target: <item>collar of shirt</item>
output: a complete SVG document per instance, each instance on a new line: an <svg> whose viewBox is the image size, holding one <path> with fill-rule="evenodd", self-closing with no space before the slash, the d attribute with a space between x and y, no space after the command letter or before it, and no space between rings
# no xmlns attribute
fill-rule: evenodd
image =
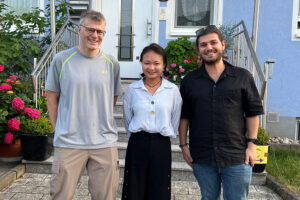
<svg viewBox="0 0 300 200"><path fill-rule="evenodd" d="M235 77L236 75L234 67L229 63L225 61L223 61L225 65L225 68L221 75L219 79L220 80L225 77L227 76L231 76ZM198 72L196 76L199 77L205 77L203 78L211 79L206 70L204 64L202 64L202 65L198 70Z"/></svg>
<svg viewBox="0 0 300 200"><path fill-rule="evenodd" d="M172 88L172 84L171 86L170 82L166 81L163 77L162 79L162 83L161 85L156 92L158 92L163 89L170 89ZM143 82L143 78L139 80L133 87L133 88L138 89L142 89L147 90Z"/></svg>

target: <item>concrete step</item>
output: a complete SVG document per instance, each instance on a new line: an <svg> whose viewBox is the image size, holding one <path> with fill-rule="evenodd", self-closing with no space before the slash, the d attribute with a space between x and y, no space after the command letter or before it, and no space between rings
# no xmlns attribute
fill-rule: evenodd
<svg viewBox="0 0 300 200"><path fill-rule="evenodd" d="M196 182L196 181L191 168L184 162L172 162L172 171L171 180L174 181L187 181ZM50 174L51 172L51 168L53 160L53 157L51 157L47 160L43 161L29 161L23 160L22 162L25 164L26 168L26 173L31 173ZM266 183L266 178L267 172L262 172L264 173L254 173L252 179L252 184L255 185L265 185ZM124 173L125 160L123 159L119 159L120 173L120 177L123 177ZM86 172L83 174L86 175Z"/></svg>
<svg viewBox="0 0 300 200"><path fill-rule="evenodd" d="M118 100L116 103L116 106L114 108L114 114L119 114L123 116L123 102L122 102Z"/></svg>

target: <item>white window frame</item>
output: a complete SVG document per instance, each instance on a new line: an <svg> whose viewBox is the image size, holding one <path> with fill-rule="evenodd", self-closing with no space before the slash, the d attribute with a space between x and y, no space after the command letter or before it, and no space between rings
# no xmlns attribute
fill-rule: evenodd
<svg viewBox="0 0 300 200"><path fill-rule="evenodd" d="M176 4L176 0L170 0L167 2L166 15L166 38L169 39L173 39L182 36L195 36L195 31L199 29L201 27L175 27ZM212 20L212 24L216 25L220 25L222 24L223 10L223 0L211 0L214 1L213 8L214 6L213 11L214 15Z"/></svg>
<svg viewBox="0 0 300 200"><path fill-rule="evenodd" d="M297 25L299 21L300 23L300 0L293 0L293 9L292 26L291 37L292 41L300 41L300 29L297 29Z"/></svg>

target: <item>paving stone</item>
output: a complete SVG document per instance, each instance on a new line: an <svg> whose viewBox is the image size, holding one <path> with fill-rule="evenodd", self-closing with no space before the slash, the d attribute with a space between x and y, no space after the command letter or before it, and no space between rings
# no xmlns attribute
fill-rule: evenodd
<svg viewBox="0 0 300 200"><path fill-rule="evenodd" d="M50 189L48 185L48 187L44 187L40 186L41 187L38 186L37 188L36 186L32 192L34 194L45 194L45 195L50 193Z"/></svg>
<svg viewBox="0 0 300 200"><path fill-rule="evenodd" d="M89 193L88 189L85 189L77 188L75 192L75 196L88 196L89 194Z"/></svg>
<svg viewBox="0 0 300 200"><path fill-rule="evenodd" d="M13 196L10 200L40 200L43 196L43 194L31 194L21 193L17 193L17 194Z"/></svg>
<svg viewBox="0 0 300 200"><path fill-rule="evenodd" d="M201 196L195 195L175 195L175 196L174 200L197 200L201 199Z"/></svg>
<svg viewBox="0 0 300 200"><path fill-rule="evenodd" d="M0 192L0 199L3 200L10 200L15 194L16 193L6 192Z"/></svg>

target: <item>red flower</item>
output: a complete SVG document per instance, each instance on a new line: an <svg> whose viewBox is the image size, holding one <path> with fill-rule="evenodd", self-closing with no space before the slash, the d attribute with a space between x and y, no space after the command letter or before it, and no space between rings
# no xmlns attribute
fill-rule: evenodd
<svg viewBox="0 0 300 200"><path fill-rule="evenodd" d="M15 118L13 118L9 120L8 123L8 128L12 131L18 131L20 128L20 121Z"/></svg>
<svg viewBox="0 0 300 200"><path fill-rule="evenodd" d="M5 90L12 90L12 86L8 84L4 83L2 85L1 83L0 90L0 91Z"/></svg>
<svg viewBox="0 0 300 200"><path fill-rule="evenodd" d="M4 67L1 63L0 65L0 72L4 71L5 68Z"/></svg>
<svg viewBox="0 0 300 200"><path fill-rule="evenodd" d="M10 82L14 82L10 79L8 78L4 81L8 83Z"/></svg>
<svg viewBox="0 0 300 200"><path fill-rule="evenodd" d="M47 98L47 93L43 93L42 96L45 96L43 97Z"/></svg>
<svg viewBox="0 0 300 200"><path fill-rule="evenodd" d="M16 75L11 75L9 78L9 79L14 80L18 79L19 77Z"/></svg>
<svg viewBox="0 0 300 200"><path fill-rule="evenodd" d="M196 56L196 59L200 59L200 57L198 56Z"/></svg>
<svg viewBox="0 0 300 200"><path fill-rule="evenodd" d="M32 119L35 119L40 117L40 113L38 109L26 108L24 110L27 115Z"/></svg>
<svg viewBox="0 0 300 200"><path fill-rule="evenodd" d="M17 97L13 99L12 102L12 107L18 110L22 109L24 107L25 103L20 97Z"/></svg>
<svg viewBox="0 0 300 200"><path fill-rule="evenodd" d="M9 132L5 134L4 141L6 144L11 144L12 143L14 139L14 135L10 132Z"/></svg>

